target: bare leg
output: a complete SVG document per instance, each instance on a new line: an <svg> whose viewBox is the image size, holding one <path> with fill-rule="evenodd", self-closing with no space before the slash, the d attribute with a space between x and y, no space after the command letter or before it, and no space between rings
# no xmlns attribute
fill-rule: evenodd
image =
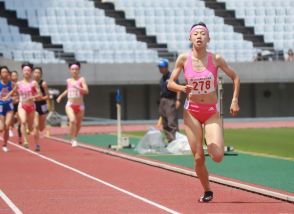
<svg viewBox="0 0 294 214"><path fill-rule="evenodd" d="M28 147L27 146L28 142L28 138L26 130L27 122L27 115L25 111L22 107L19 107L18 109L18 113L21 126L21 133L23 134L24 140L24 146Z"/></svg>
<svg viewBox="0 0 294 214"><path fill-rule="evenodd" d="M22 140L20 139L22 139L21 124L18 111L15 113L16 118L15 116L16 120L18 133L18 140L19 144L22 144Z"/></svg>
<svg viewBox="0 0 294 214"><path fill-rule="evenodd" d="M199 178L205 192L206 191L210 191L210 186L208 176L208 171L205 164L205 157L202 143L203 133L202 126L199 121L196 120L188 111L184 110L184 117L185 131L194 157L195 163L195 169L196 173Z"/></svg>
<svg viewBox="0 0 294 214"><path fill-rule="evenodd" d="M36 112L35 111L34 124L34 137L36 146L39 145L39 117L40 117L38 113Z"/></svg>
<svg viewBox="0 0 294 214"><path fill-rule="evenodd" d="M80 111L76 116L77 121L76 128L75 138L77 138L78 135L81 128L81 124L84 116L84 111Z"/></svg>
<svg viewBox="0 0 294 214"><path fill-rule="evenodd" d="M21 124L18 120L18 126L17 124L18 128L18 138L19 144L22 144L22 139L21 141L22 135L21 128Z"/></svg>
<svg viewBox="0 0 294 214"><path fill-rule="evenodd" d="M46 122L47 114L42 114L44 115L39 115L39 131L41 132L45 130L46 126Z"/></svg>
<svg viewBox="0 0 294 214"><path fill-rule="evenodd" d="M13 115L13 111L9 111L11 112L7 112L5 118L4 130L3 137L4 144L7 145L7 143L9 136L9 129L12 123Z"/></svg>
<svg viewBox="0 0 294 214"><path fill-rule="evenodd" d="M34 130L34 125L35 111L28 113L27 116L27 127L30 133L32 133ZM37 146L39 141L38 137L36 140L36 136L34 132L34 134L35 143Z"/></svg>
<svg viewBox="0 0 294 214"><path fill-rule="evenodd" d="M5 117L1 115L0 118L0 131L1 133L4 132L5 126ZM3 148L5 146L6 147L7 146L4 140L3 141Z"/></svg>
<svg viewBox="0 0 294 214"><path fill-rule="evenodd" d="M14 124L17 124L17 126L18 140L19 144L21 144L22 140L21 141L22 136L21 131L21 125L18 112L14 112L13 114L13 118L12 121L13 121L11 126L12 128L16 125Z"/></svg>
<svg viewBox="0 0 294 214"><path fill-rule="evenodd" d="M208 152L214 162L221 162L224 156L224 143L222 127L221 119L220 118L219 113L216 113L206 121L205 126L205 134L208 151Z"/></svg>
<svg viewBox="0 0 294 214"><path fill-rule="evenodd" d="M75 114L73 110L70 106L66 106L65 108L66 112L67 115L69 120L69 124L70 134L71 140L75 140L76 135L77 131L76 132L77 128L77 119Z"/></svg>

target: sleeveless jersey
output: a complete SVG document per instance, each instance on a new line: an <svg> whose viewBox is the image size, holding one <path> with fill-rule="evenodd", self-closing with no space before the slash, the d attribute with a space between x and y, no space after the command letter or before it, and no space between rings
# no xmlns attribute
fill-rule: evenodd
<svg viewBox="0 0 294 214"><path fill-rule="evenodd" d="M44 87L42 85L44 81L45 80L40 80L38 83L42 96L45 96L46 95ZM42 105L47 103L47 101L45 100L41 100L39 101L35 101L36 104L38 104Z"/></svg>
<svg viewBox="0 0 294 214"><path fill-rule="evenodd" d="M193 94L207 94L215 91L217 86L217 82L218 72L217 73L218 68L213 64L213 55L212 53L208 53L208 61L207 66L204 70L200 71L194 70L192 64L192 52L190 52L187 59L186 64L184 68L184 76L187 84L188 84L193 86L193 90L190 92Z"/></svg>
<svg viewBox="0 0 294 214"><path fill-rule="evenodd" d="M3 104L12 102L12 98L11 97L7 100L5 101L1 100L8 95L7 94L12 90L12 83L10 80L7 84L3 84L1 80L0 81L0 103Z"/></svg>
<svg viewBox="0 0 294 214"><path fill-rule="evenodd" d="M18 91L20 99L20 102L24 102L28 99L35 95L36 91L35 87L33 85L33 81L28 82L30 83L26 83L23 81L19 81L18 84Z"/></svg>
<svg viewBox="0 0 294 214"><path fill-rule="evenodd" d="M79 98L83 96L83 95L80 90L75 87L74 86L76 85L80 87L82 87L81 78L80 78L77 80L73 83L72 84L72 79L67 79L67 86L68 94L68 98Z"/></svg>

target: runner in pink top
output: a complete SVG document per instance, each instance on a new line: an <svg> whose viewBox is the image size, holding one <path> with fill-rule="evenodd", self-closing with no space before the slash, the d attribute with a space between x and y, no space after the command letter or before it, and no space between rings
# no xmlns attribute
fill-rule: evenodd
<svg viewBox="0 0 294 214"><path fill-rule="evenodd" d="M218 69L213 63L213 53L207 53L207 67L202 70L194 70L192 64L192 56L193 52L191 51L188 55L187 61L184 68L184 74L187 84L193 86L192 90L188 96L197 95L204 95L212 93L216 91L217 85L218 73ZM216 104L206 104L202 103L196 104L188 99L185 102L184 108L188 110L201 124L204 124L211 116L217 112Z"/></svg>
<svg viewBox="0 0 294 214"><path fill-rule="evenodd" d="M24 80L17 82L19 96L20 100L21 106L26 113L30 114L30 113L35 111L35 104L28 101L36 94L36 90L34 84L34 83L31 79L29 82L25 82Z"/></svg>
<svg viewBox="0 0 294 214"><path fill-rule="evenodd" d="M32 73L33 65L29 63L23 63L22 66L23 76L23 80L18 81L11 92L9 93L7 97L9 97L17 91L19 95L19 100L18 113L21 124L21 131L24 137L24 144L23 142L24 147L28 148L29 145L27 129L28 129L28 133L33 131L34 120L35 114L35 102L34 104L35 99L39 98L41 95L38 83L36 81L32 80ZM40 152L40 145L38 144L39 140L37 138L39 137L34 134L34 135L36 146L35 150Z"/></svg>
<svg viewBox="0 0 294 214"><path fill-rule="evenodd" d="M74 63L70 63L69 66L69 70L71 73L72 77L68 79L67 80L67 89L57 98L57 102L60 103L61 99L65 96L67 95L68 99L65 109L67 115L69 119L69 121L71 141L72 146L75 147L77 146L77 141L76 139L78 135L84 115L85 109L83 98L84 95L88 94L89 91L88 88L85 78L79 76L80 70L80 65L79 61Z"/></svg>
<svg viewBox="0 0 294 214"><path fill-rule="evenodd" d="M233 96L230 108L230 111L233 116L236 116L239 110L238 100L240 85L240 81L239 77L232 68L228 66L225 60L218 54L207 52L207 45L210 40L209 32L205 24L201 22L191 27L189 40L192 44L192 51L190 52L181 54L176 61L175 68L170 78L168 85L169 90L185 92L188 95L184 107L184 121L185 129L195 162L195 170L199 178L204 190L204 194L199 199L200 202L210 202L213 198L213 193L211 189L208 177L208 172L205 163L205 158L203 146L203 132L205 136L208 152L214 162L221 162L224 155L224 141L222 129L222 125L220 115L217 109L217 91L218 67L233 81ZM185 86L175 83L183 69L186 82Z"/></svg>

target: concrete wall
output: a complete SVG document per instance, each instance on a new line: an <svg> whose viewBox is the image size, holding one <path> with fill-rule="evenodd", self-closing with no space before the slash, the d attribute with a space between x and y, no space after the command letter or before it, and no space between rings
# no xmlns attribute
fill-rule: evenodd
<svg viewBox="0 0 294 214"><path fill-rule="evenodd" d="M85 97L86 115L91 117L108 118L116 118L116 104L114 95L118 87L120 89L123 97L122 104L122 118L131 120L140 119L154 119L158 118L158 106L157 102L159 98L159 85L137 85L119 86L114 85L110 86L89 86L90 94ZM66 98L59 104L55 104L56 110L60 113L65 114L64 107L66 102ZM62 91L65 89L65 86L56 86L56 88ZM185 96L182 96L183 101ZM179 112L181 115L182 109Z"/></svg>
<svg viewBox="0 0 294 214"><path fill-rule="evenodd" d="M146 63L128 64L121 64L86 64L82 65L82 74L87 80L90 85L125 85L132 84L130 85L145 84L157 84L160 77L158 70L155 64ZM277 61L271 62L267 61L263 62L241 63L232 63L230 64L237 72L240 75L242 83L261 83L294 82L294 62L285 62ZM49 84L54 85L60 85L64 83L64 79L68 77L67 66L64 64L43 64L42 66L44 70L44 75ZM0 64L8 65L12 69L20 70L20 64L10 60L0 58ZM226 83L230 82L229 78L224 78ZM173 64L171 64L169 68L173 69ZM219 75L224 75L221 71ZM182 75L181 80L183 81Z"/></svg>
<svg viewBox="0 0 294 214"><path fill-rule="evenodd" d="M90 90L90 94L85 97L85 101L87 109L86 114L88 116L104 118L113 118L116 116L115 101L114 95L117 88L120 88L123 95L122 110L122 119L158 119L157 101L159 97L159 89L158 82L161 77L155 64L87 64L82 66L82 75L86 77ZM237 71L241 78L241 89L239 102L241 109L239 117L257 117L294 116L294 98L293 94L294 88L294 63L286 62L256 62L252 63L234 63L230 65ZM62 92L65 88L65 79L70 76L67 70L67 66L63 64L50 64L48 65L41 65L44 70L44 77L50 87L59 88ZM229 113L229 109L232 96L232 85L230 80L225 77L224 92L224 109L225 117L230 117ZM10 60L6 60L2 58L0 62L1 65L8 65L11 70L14 69L19 70L21 64ZM64 113L64 109L65 101L61 104L56 105L57 112ZM185 98L183 94L182 99L182 104ZM182 116L182 107L179 113ZM184 83L182 75L180 79Z"/></svg>
<svg viewBox="0 0 294 214"><path fill-rule="evenodd" d="M290 84L280 83L278 84L260 84L256 89L256 114L259 116L263 116L265 117L273 115L284 116L294 116L294 98L293 94L294 90L294 84Z"/></svg>
<svg viewBox="0 0 294 214"><path fill-rule="evenodd" d="M245 84L247 83L241 85L240 98L239 102L241 110L238 117L266 117L289 116L294 116L294 98L293 100L294 83L283 83ZM158 119L158 110L157 101L159 97L159 89L158 85L129 85L125 86L119 86L123 94L122 111L122 119ZM90 86L90 94L85 97L85 101L87 109L86 114L87 116L104 118L115 118L116 114L114 93L118 87L116 84L111 86ZM232 84L224 84L224 113L226 118L231 117L229 112L232 96ZM64 114L64 109L65 101L61 104L56 105L57 111ZM185 96L183 93L182 98L182 105L184 102ZM182 107L179 112L180 117L182 117ZM56 88L59 88L63 90L65 86L60 86Z"/></svg>

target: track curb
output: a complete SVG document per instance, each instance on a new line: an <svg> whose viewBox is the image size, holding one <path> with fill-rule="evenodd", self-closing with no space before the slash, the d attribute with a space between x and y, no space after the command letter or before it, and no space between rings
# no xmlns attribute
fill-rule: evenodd
<svg viewBox="0 0 294 214"><path fill-rule="evenodd" d="M105 149L100 147L87 145L88 144L79 143L78 146L84 148L92 150L109 155L129 160L147 165L167 170L185 175L186 175L198 178L195 172L191 170L186 169L174 166L164 163L151 160L145 158L137 157L108 149ZM258 194L277 199L291 203L294 203L294 196L289 195L253 186L246 184L239 183L235 181L226 180L222 178L220 178L213 176L209 176L209 180L212 182L230 187ZM70 144L70 141L60 138L51 136L49 137L47 136L46 138L53 140L59 141L63 143Z"/></svg>

